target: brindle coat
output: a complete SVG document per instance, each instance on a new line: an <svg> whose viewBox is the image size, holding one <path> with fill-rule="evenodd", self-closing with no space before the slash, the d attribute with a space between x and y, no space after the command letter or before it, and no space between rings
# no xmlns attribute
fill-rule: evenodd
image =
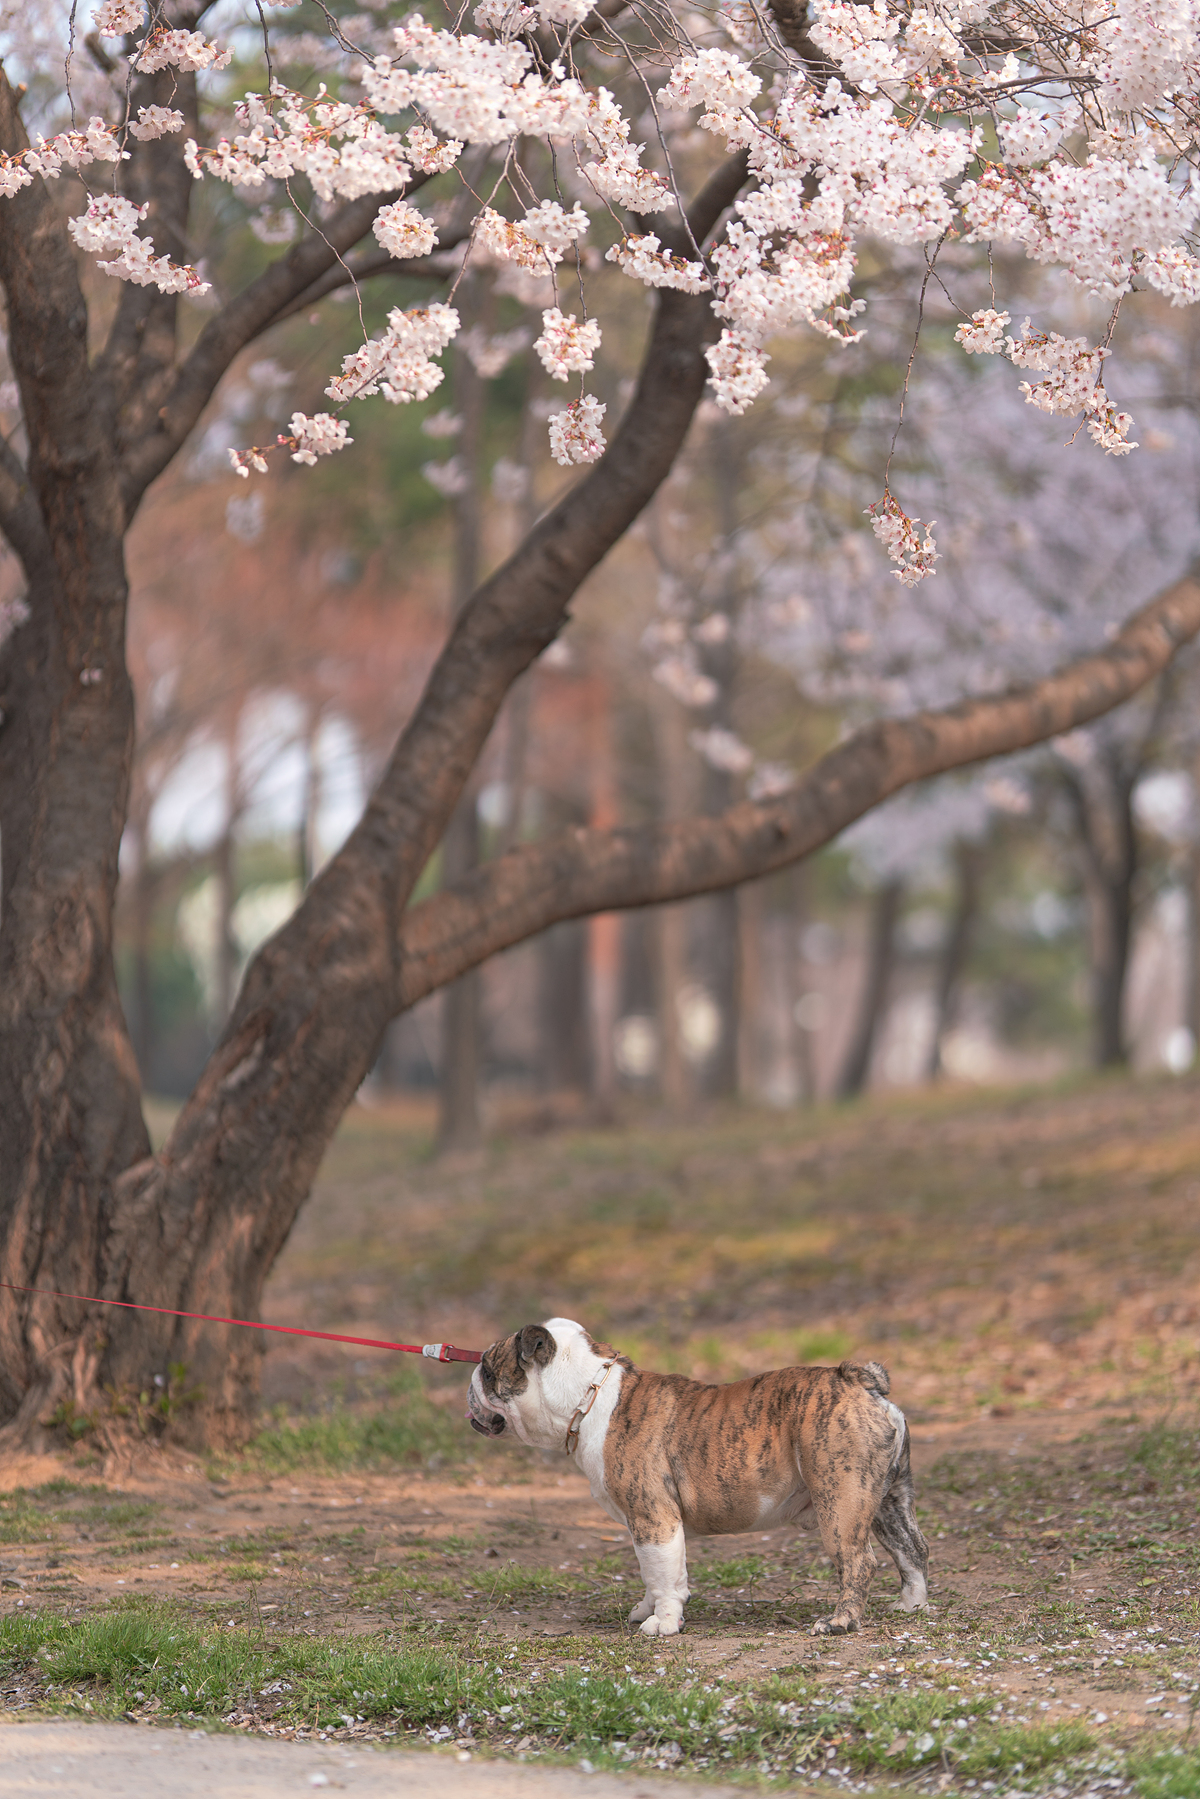
<svg viewBox="0 0 1200 1799"><path fill-rule="evenodd" d="M889 1377L880 1363L784 1369L721 1386L646 1372L591 1339L573 1320L554 1320L507 1337L487 1350L469 1390L470 1416L475 1428L498 1435L510 1420L525 1440L545 1446L558 1441L583 1404L576 1458L600 1503L629 1528L646 1584L646 1597L630 1616L649 1634L674 1634L687 1596L684 1534L713 1535L791 1524L818 1529L841 1584L833 1616L814 1627L817 1633L856 1630L861 1621L875 1560L869 1537L873 1528L901 1575L900 1608L912 1610L926 1602L927 1548L915 1518L907 1424L888 1399Z"/></svg>

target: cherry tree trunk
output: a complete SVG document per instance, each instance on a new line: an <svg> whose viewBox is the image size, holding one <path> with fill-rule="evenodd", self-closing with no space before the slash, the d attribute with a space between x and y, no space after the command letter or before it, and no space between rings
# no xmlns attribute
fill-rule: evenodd
<svg viewBox="0 0 1200 1799"><path fill-rule="evenodd" d="M836 1097L844 1100L859 1095L865 1087L879 1027L886 1007L894 958L896 929L904 892L903 882L893 878L879 888L872 901L865 975L851 1043L836 1084Z"/></svg>
<svg viewBox="0 0 1200 1799"><path fill-rule="evenodd" d="M980 888L985 853L981 845L961 841L955 848L956 897L950 927L940 961L935 999L934 1029L926 1070L926 1079L936 1080L942 1071L942 1048L944 1040L954 1022L964 973L978 916Z"/></svg>
<svg viewBox="0 0 1200 1799"><path fill-rule="evenodd" d="M1124 998L1132 934L1132 890L1134 870L1131 866L1127 872L1104 881L1093 874L1087 885L1091 952L1091 984L1093 1023L1093 1059L1098 1068L1120 1066L1128 1059L1124 1027Z"/></svg>

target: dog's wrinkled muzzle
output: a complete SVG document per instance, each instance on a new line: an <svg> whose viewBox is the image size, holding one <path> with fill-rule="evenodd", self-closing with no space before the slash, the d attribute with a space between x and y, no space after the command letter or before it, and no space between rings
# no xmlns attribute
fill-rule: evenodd
<svg viewBox="0 0 1200 1799"><path fill-rule="evenodd" d="M497 1437L506 1431L507 1423L503 1414L486 1406L477 1393L474 1382L468 1388L466 1416L474 1431L490 1437Z"/></svg>

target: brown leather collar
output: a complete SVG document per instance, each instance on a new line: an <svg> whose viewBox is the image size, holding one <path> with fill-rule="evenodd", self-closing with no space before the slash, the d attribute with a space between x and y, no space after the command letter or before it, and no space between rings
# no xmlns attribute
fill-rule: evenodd
<svg viewBox="0 0 1200 1799"><path fill-rule="evenodd" d="M601 1377L591 1383L585 1394L584 1399L574 1412L566 1433L565 1448L568 1453L573 1453L577 1446L580 1426L584 1417L590 1412L599 1391L606 1381L611 1370L616 1363L614 1359L604 1363L604 1371Z"/></svg>

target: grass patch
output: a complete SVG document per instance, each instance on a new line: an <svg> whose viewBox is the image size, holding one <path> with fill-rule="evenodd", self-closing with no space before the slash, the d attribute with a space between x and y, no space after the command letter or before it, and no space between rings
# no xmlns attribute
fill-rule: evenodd
<svg viewBox="0 0 1200 1799"><path fill-rule="evenodd" d="M1145 1799L1196 1799L1200 1792L1200 1750L1176 1746L1170 1749L1132 1757L1130 1769L1136 1791Z"/></svg>
<svg viewBox="0 0 1200 1799"><path fill-rule="evenodd" d="M1193 1751L1160 1749L1132 1757L1098 1745L1080 1723L1026 1727L993 1719L991 1698L940 1691L881 1693L833 1700L796 1668L754 1682L690 1668L682 1659L670 1670L654 1664L661 1651L641 1643L573 1638L567 1664L535 1641L501 1647L485 1638L434 1644L407 1630L376 1638L272 1637L225 1623L200 1624L176 1605L135 1602L73 1623L46 1614L0 1619L0 1671L29 1679L45 1709L247 1725L287 1725L305 1732L366 1723L382 1735L421 1734L431 1741L465 1741L498 1749L516 1745L558 1756L588 1756L597 1766L651 1766L790 1777L833 1765L847 1773L919 1776L925 1771L1026 1789L1040 1780L1103 1768L1133 1779L1142 1799L1190 1799L1199 1792L1200 1759Z"/></svg>
<svg viewBox="0 0 1200 1799"><path fill-rule="evenodd" d="M293 1472L305 1466L334 1472L399 1465L437 1467L461 1460L466 1447L460 1419L445 1406L431 1401L415 1372L404 1370L387 1383L387 1397L367 1407L350 1407L336 1396L327 1411L318 1415L274 1422L255 1437L243 1458L271 1473Z"/></svg>
<svg viewBox="0 0 1200 1799"><path fill-rule="evenodd" d="M0 1543L13 1544L44 1540L53 1540L53 1532L46 1528L47 1518L32 1502L26 1490L18 1489L11 1493L0 1497Z"/></svg>

